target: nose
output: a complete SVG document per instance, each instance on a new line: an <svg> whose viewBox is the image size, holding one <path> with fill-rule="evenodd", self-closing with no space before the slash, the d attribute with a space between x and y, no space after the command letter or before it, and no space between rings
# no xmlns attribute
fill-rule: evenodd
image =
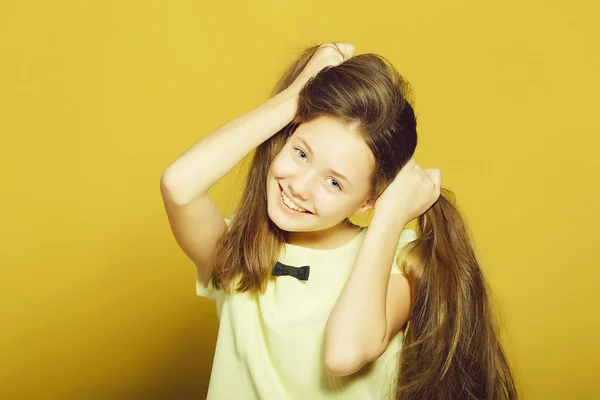
<svg viewBox="0 0 600 400"><path fill-rule="evenodd" d="M298 176L290 183L289 187L289 191L290 195L299 200L303 201L307 201L310 196L310 183L311 179L309 174L303 174L302 176Z"/></svg>

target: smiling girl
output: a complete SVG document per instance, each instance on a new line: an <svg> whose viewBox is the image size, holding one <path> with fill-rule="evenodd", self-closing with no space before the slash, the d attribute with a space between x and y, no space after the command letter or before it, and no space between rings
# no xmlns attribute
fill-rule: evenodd
<svg viewBox="0 0 600 400"><path fill-rule="evenodd" d="M354 46L340 42L307 48L280 79L271 97L263 104L221 126L197 142L166 169L161 178L161 190L173 235L197 268L197 294L215 301L220 325L208 393L208 399L517 399L512 375L499 340L489 302L487 286L462 219L453 202L451 192L441 187L441 171L421 168L413 158L417 143L416 118L408 99L409 85L383 57L372 54L353 56ZM207 193L209 188L256 148L240 204L233 215L225 219ZM374 210L369 227L355 226L348 217ZM416 217L417 231L404 227Z"/></svg>

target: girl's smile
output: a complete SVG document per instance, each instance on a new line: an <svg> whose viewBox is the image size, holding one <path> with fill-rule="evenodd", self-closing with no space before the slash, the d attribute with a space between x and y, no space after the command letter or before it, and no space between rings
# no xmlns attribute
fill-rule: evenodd
<svg viewBox="0 0 600 400"><path fill-rule="evenodd" d="M325 115L307 122L302 123L286 141L271 162L266 179L268 217L280 230L295 233L325 231L337 226L346 220L349 215L360 214L372 207L368 201L370 196L372 172L375 164L373 156L363 137L345 122ZM316 218L307 218L309 214Z"/></svg>
<svg viewBox="0 0 600 400"><path fill-rule="evenodd" d="M299 206L292 201L282 189L281 185L277 185L279 186L279 192L280 204L284 210L291 214L296 215L312 215L313 213Z"/></svg>

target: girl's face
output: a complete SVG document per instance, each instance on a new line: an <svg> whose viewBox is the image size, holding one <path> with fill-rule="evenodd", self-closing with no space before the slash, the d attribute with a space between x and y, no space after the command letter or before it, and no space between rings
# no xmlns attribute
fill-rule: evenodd
<svg viewBox="0 0 600 400"><path fill-rule="evenodd" d="M369 201L371 177L375 162L372 153L360 135L335 118L324 116L300 125L273 161L268 172L267 183L268 215L281 230L289 232L304 232L324 230L335 226L353 214L359 214L372 208L373 201Z"/></svg>

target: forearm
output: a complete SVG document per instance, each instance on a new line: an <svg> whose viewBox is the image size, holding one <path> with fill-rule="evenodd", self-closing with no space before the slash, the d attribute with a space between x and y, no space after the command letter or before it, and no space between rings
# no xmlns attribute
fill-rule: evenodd
<svg viewBox="0 0 600 400"><path fill-rule="evenodd" d="M269 99L261 105L230 121L208 134L198 141L170 165L163 174L162 179L169 188L171 195L179 202L184 203L204 193L255 148L272 136L292 121L297 110L298 90L290 88Z"/></svg>
<svg viewBox="0 0 600 400"><path fill-rule="evenodd" d="M346 365L362 362L381 351L387 330L386 311L386 300L391 268L402 231L409 219L400 214L396 215L376 211L357 257L352 271L331 313L326 326L325 339L326 356L334 358L347 357L339 363Z"/></svg>

